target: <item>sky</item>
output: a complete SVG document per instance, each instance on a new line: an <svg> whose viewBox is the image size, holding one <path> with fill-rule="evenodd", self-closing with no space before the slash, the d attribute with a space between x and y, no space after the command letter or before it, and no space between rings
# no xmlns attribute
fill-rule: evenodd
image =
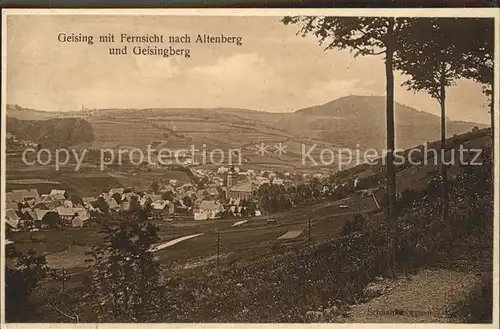
<svg viewBox="0 0 500 329"><path fill-rule="evenodd" d="M198 108L231 107L273 112L291 112L301 108L322 104L346 95L385 95L385 79L383 55L356 58L347 50L324 50L313 36L303 37L296 35L297 26L284 26L277 17L143 16L74 16L39 15L35 16L7 16L7 103L40 110L53 111L74 111L83 108ZM109 55L109 48L124 47L119 43L98 43L98 36L114 33L116 42L122 33L133 36L152 35L175 36L190 35L192 43L188 44L161 44L160 48L190 48L190 58L137 55L132 54L132 47L140 44L128 44L128 55ZM447 98L448 117L452 119L485 123L489 122L487 100L481 91L481 86L469 80L459 80L456 85L448 89ZM438 102L423 92L414 93L399 85L408 78L396 72L395 98L397 102L438 115L440 111ZM242 45L228 44L194 44L197 34L242 36ZM94 44L57 41L60 33L94 36Z"/></svg>

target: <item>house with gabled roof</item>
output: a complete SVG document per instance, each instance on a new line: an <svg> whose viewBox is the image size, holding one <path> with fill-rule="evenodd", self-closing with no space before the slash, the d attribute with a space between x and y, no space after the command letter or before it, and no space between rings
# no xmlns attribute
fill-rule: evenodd
<svg viewBox="0 0 500 329"><path fill-rule="evenodd" d="M65 195L56 194L58 195L53 195L52 197L54 201L56 206L60 206L64 204L64 200L66 199Z"/></svg>
<svg viewBox="0 0 500 329"><path fill-rule="evenodd" d="M284 179L279 178L275 178L272 180L272 184L275 185L283 185L284 183Z"/></svg>
<svg viewBox="0 0 500 329"><path fill-rule="evenodd" d="M17 213L12 209L6 209L5 218L5 222L8 226L10 228L16 230L20 227L19 226L20 219Z"/></svg>
<svg viewBox="0 0 500 329"><path fill-rule="evenodd" d="M126 201L130 202L133 197L138 198L138 194L134 192L128 192L123 194L122 195L122 201Z"/></svg>
<svg viewBox="0 0 500 329"><path fill-rule="evenodd" d="M223 211L223 206L220 202L211 200L202 200L197 206L195 211L194 212L194 219L196 220L215 219L219 213Z"/></svg>
<svg viewBox="0 0 500 329"><path fill-rule="evenodd" d="M35 211L30 208L25 208L21 209L21 221L28 222L35 221L36 219Z"/></svg>
<svg viewBox="0 0 500 329"><path fill-rule="evenodd" d="M152 213L158 218L162 218L165 216L172 215L174 212L174 203L170 201L166 200L157 200L159 201L154 201L151 205L152 209Z"/></svg>
<svg viewBox="0 0 500 329"><path fill-rule="evenodd" d="M48 210L49 209L45 204L41 203L38 203L34 205L33 208L34 209Z"/></svg>
<svg viewBox="0 0 500 329"><path fill-rule="evenodd" d="M18 202L6 202L5 207L7 209L13 209L15 211L19 211L19 206Z"/></svg>
<svg viewBox="0 0 500 329"><path fill-rule="evenodd" d="M50 193L48 194L51 196L63 196L65 200L65 198L69 195L68 194L66 190L62 190L52 189Z"/></svg>
<svg viewBox="0 0 500 329"><path fill-rule="evenodd" d="M85 208L68 208L60 206L56 209L58 214L61 218L62 219L68 223L72 223L74 219L77 219L83 222L84 222L90 218L89 214Z"/></svg>
<svg viewBox="0 0 500 329"><path fill-rule="evenodd" d="M23 201L38 200L40 199L40 196L37 189L25 189L21 190L14 190L11 192L18 193L22 196L23 200Z"/></svg>
<svg viewBox="0 0 500 329"><path fill-rule="evenodd" d="M122 194L124 193L125 189L123 188L114 188L110 189L110 190L108 194L111 196L115 194L123 195Z"/></svg>
<svg viewBox="0 0 500 329"><path fill-rule="evenodd" d="M160 190L159 192L163 194L163 193L170 192L174 193L175 195L175 189L172 185L168 184L167 185L163 185Z"/></svg>
<svg viewBox="0 0 500 329"><path fill-rule="evenodd" d="M57 201L53 195L42 195L41 203L45 205L48 209L55 209L60 203L61 202Z"/></svg>
<svg viewBox="0 0 500 329"><path fill-rule="evenodd" d="M161 201L162 199L162 195L158 194L151 194L149 195L148 195L152 202Z"/></svg>
<svg viewBox="0 0 500 329"><path fill-rule="evenodd" d="M110 210L117 211L120 209L120 205L118 204L114 198L110 197L109 197L105 199L106 203L107 203Z"/></svg>
<svg viewBox="0 0 500 329"><path fill-rule="evenodd" d="M10 192L5 193L5 197L7 202L20 202L24 201L22 195L19 193L17 193L12 191Z"/></svg>
<svg viewBox="0 0 500 329"><path fill-rule="evenodd" d="M10 192L6 192L5 197L7 202L29 202L31 203L36 202L40 200L40 197L38 193L38 190L34 189L25 189L21 190L13 190Z"/></svg>
<svg viewBox="0 0 500 329"><path fill-rule="evenodd" d="M84 206L92 203L98 200L97 199L97 198L92 196L90 197L82 197L82 201Z"/></svg>
<svg viewBox="0 0 500 329"><path fill-rule="evenodd" d="M35 209L34 214L35 212L35 220L37 221L41 221L46 214L49 213L55 213L57 212L53 210L49 210Z"/></svg>

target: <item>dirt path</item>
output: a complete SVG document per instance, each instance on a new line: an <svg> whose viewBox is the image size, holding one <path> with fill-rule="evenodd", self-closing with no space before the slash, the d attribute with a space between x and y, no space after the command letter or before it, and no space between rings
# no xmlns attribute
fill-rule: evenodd
<svg viewBox="0 0 500 329"><path fill-rule="evenodd" d="M423 270L409 278L398 279L390 281L381 281L373 283L368 289L368 293L377 294L382 291L382 295L374 298L363 304L354 305L351 310L346 322L359 323L393 323L454 322L447 315L454 305L461 302L465 302L470 294L480 285L480 278L473 274L440 269L436 270Z"/></svg>

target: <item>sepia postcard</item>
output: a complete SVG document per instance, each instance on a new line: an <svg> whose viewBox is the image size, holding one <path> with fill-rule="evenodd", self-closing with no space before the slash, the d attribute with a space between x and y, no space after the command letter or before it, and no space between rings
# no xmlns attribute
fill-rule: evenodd
<svg viewBox="0 0 500 329"><path fill-rule="evenodd" d="M498 224L499 78L499 13L498 9L395 10L375 9L268 10L11 10L2 12L1 218L2 222L1 292L2 326L9 327L105 327L118 323L203 327L241 326L313 323L318 326L434 326L438 324L482 324L498 329Z"/></svg>

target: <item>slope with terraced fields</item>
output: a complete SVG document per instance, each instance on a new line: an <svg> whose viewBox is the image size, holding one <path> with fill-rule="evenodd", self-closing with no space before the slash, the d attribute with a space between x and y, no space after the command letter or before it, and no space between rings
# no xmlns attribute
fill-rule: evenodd
<svg viewBox="0 0 500 329"><path fill-rule="evenodd" d="M270 145L282 142L289 144L288 152L283 158L285 163L298 164L301 144L310 145L318 144L322 147L361 149L373 148L378 150L385 149L385 98L377 96L347 96L327 103L287 113L275 113L241 109L216 108L208 109L107 109L87 111L59 112L48 112L22 109L18 106L9 106L7 116L26 120L31 116L35 119L57 118L63 116L85 118L92 126L95 136L94 142L81 144L80 147L133 147L144 148L153 143L172 149L185 148L195 145L200 148L205 144L208 149L218 148L222 149L237 148L247 149L246 156L256 153L249 148L262 142ZM397 147L406 148L439 138L439 117L396 103L395 115L396 119ZM484 127L476 123L448 121L447 128L449 136L471 130L473 126Z"/></svg>

